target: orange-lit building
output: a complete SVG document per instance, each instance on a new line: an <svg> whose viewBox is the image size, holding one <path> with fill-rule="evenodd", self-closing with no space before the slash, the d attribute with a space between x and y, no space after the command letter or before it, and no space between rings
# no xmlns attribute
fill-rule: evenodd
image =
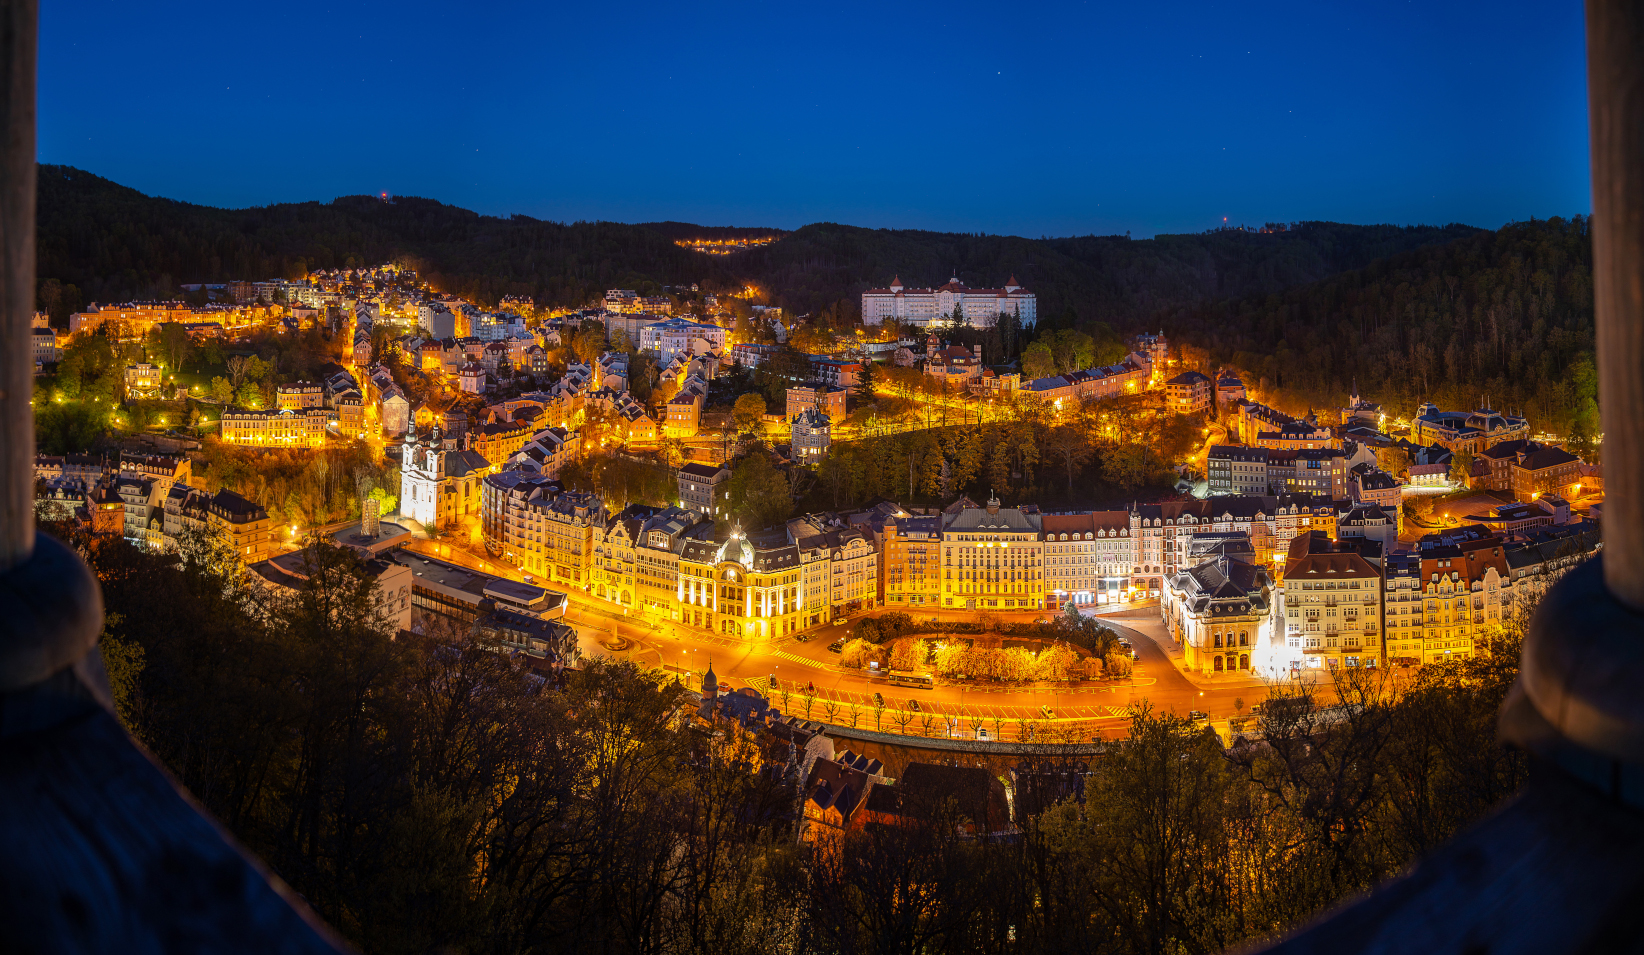
<svg viewBox="0 0 1644 955"><path fill-rule="evenodd" d="M220 422L220 434L223 440L235 445L259 447L306 447L315 448L324 446L329 413L321 408L311 408L301 412L290 410L259 410L231 409L223 413Z"/></svg>

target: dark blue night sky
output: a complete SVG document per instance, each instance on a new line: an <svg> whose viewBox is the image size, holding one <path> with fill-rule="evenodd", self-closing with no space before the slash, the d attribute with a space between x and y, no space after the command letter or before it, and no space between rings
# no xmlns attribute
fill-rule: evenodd
<svg viewBox="0 0 1644 955"><path fill-rule="evenodd" d="M1201 231L1219 224L1302 220L1500 225L1506 221L1586 212L1590 208L1581 8L1577 2L1219 3L664 3L152 3L47 1L41 5L40 160L77 166L153 194L214 205L238 206L380 192L426 196L485 212L557 219L665 220L792 227L819 219L872 226L1044 235Z"/></svg>

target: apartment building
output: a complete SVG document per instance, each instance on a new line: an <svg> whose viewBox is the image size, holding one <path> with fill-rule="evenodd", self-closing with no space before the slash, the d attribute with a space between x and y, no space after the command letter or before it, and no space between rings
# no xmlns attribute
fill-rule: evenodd
<svg viewBox="0 0 1644 955"><path fill-rule="evenodd" d="M1479 641L1487 627L1500 626L1514 606L1513 576L1504 552L1505 546L1500 538L1479 532L1425 538L1420 542L1422 618L1421 662L1425 664L1466 658L1480 651Z"/></svg>
<svg viewBox="0 0 1644 955"><path fill-rule="evenodd" d="M324 446L330 415L324 408L309 408L305 410L256 410L231 408L224 411L219 420L219 433L222 440L235 445L257 447L318 448Z"/></svg>
<svg viewBox="0 0 1644 955"><path fill-rule="evenodd" d="M680 467L676 475L678 494L682 506L696 511L710 518L718 519L725 507L725 497L730 476L730 470L722 465L691 463Z"/></svg>
<svg viewBox="0 0 1644 955"><path fill-rule="evenodd" d="M1018 508L1003 508L995 496L983 507L961 507L957 512L945 514L942 533L943 553L943 606L948 608L1018 610L1045 608L1041 515Z"/></svg>
<svg viewBox="0 0 1644 955"><path fill-rule="evenodd" d="M1174 414L1187 415L1202 413L1212 406L1216 391L1214 382L1208 376L1196 371L1186 371L1168 380L1165 386L1167 409Z"/></svg>
<svg viewBox="0 0 1644 955"><path fill-rule="evenodd" d="M276 389L277 405L279 410L303 411L325 406L325 389L322 384L305 381L279 384Z"/></svg>
<svg viewBox="0 0 1644 955"><path fill-rule="evenodd" d="M1207 452L1207 477L1209 492L1214 495L1262 495L1270 493L1268 474L1269 449L1239 445L1215 445Z"/></svg>
<svg viewBox="0 0 1644 955"><path fill-rule="evenodd" d="M1081 606L1103 604L1120 600L1130 577L1134 549L1129 534L1129 513L1125 511L1105 511L1071 514L1045 514L1041 519L1047 609L1056 609L1068 601Z"/></svg>
<svg viewBox="0 0 1644 955"><path fill-rule="evenodd" d="M902 516L891 518L884 523L879 540L880 591L883 595L883 606L895 609L940 606L942 588L941 567L941 518L937 516Z"/></svg>
<svg viewBox="0 0 1644 955"><path fill-rule="evenodd" d="M1284 626L1285 652L1281 660L1290 670L1348 668L1377 666L1382 664L1382 572L1348 543L1335 541L1319 530L1296 536L1289 546L1278 610Z"/></svg>
<svg viewBox="0 0 1644 955"><path fill-rule="evenodd" d="M827 454L831 445L832 423L829 416L812 408L805 408L791 420L791 445L793 459L796 463L813 465L819 463Z"/></svg>
<svg viewBox="0 0 1644 955"><path fill-rule="evenodd" d="M487 551L519 566L529 579L544 580L551 576L550 541L546 539L549 507L563 490L562 485L538 471L517 468L484 477L482 488L481 525Z"/></svg>
<svg viewBox="0 0 1644 955"><path fill-rule="evenodd" d="M816 409L835 421L843 421L846 415L847 394L846 389L817 382L807 382L786 389L785 417L791 420L807 408Z"/></svg>
<svg viewBox="0 0 1644 955"><path fill-rule="evenodd" d="M714 539L686 539L679 560L680 587L689 624L726 636L765 641L798 633L803 626L801 571L798 548L780 528L748 536L737 530L716 533Z"/></svg>

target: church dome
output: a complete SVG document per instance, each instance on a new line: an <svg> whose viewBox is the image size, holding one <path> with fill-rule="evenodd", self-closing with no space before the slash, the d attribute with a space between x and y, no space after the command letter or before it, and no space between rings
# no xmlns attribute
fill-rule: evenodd
<svg viewBox="0 0 1644 955"><path fill-rule="evenodd" d="M713 698L717 697L718 691L718 679L714 672L710 661L708 668L704 676L702 686L702 694L704 698Z"/></svg>

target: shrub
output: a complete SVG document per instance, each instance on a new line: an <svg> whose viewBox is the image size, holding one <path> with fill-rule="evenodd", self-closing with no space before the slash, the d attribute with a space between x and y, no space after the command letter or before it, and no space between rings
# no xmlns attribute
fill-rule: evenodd
<svg viewBox="0 0 1644 955"><path fill-rule="evenodd" d="M1041 651L1035 661L1033 669L1033 678L1037 680L1059 681L1068 680L1070 671L1078 662L1078 655L1065 643L1057 643Z"/></svg>
<svg viewBox="0 0 1644 955"><path fill-rule="evenodd" d="M841 664L848 667L865 668L869 662L883 662L885 654L883 649L861 638L854 638L845 644L840 655Z"/></svg>
<svg viewBox="0 0 1644 955"><path fill-rule="evenodd" d="M889 657L891 670L917 670L923 668L927 655L924 640L916 638L898 638L890 647Z"/></svg>

